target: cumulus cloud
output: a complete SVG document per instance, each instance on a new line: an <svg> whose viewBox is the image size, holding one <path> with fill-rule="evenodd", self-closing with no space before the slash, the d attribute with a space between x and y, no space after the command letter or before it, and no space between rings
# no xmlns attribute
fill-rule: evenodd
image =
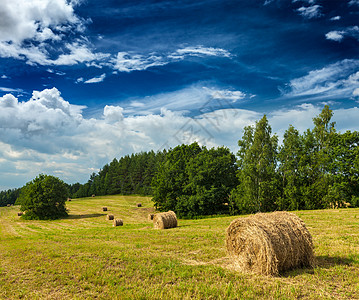
<svg viewBox="0 0 359 300"><path fill-rule="evenodd" d="M145 115L126 115L124 107L107 105L97 117L86 118L81 114L85 108L74 105L64 99L56 88L34 91L29 101L20 102L15 96L8 94L0 98L0 175L1 189L16 187L13 182L25 184L41 172L58 176L68 182L86 182L90 174L97 171L114 158L135 152L161 149L175 146L182 143L198 142L209 147L224 145L229 147L233 152L237 152L237 141L241 137L243 128L248 125L252 125L262 117L262 113L230 107L217 107L200 113L193 117L164 108L158 113L152 113ZM268 112L267 116L274 132L281 136L290 123L302 132L312 124L312 118L320 112L322 107L306 104L286 110ZM333 111L338 125L345 124L340 129L350 129L359 127L358 108Z"/></svg>
<svg viewBox="0 0 359 300"><path fill-rule="evenodd" d="M134 54L126 52L118 52L117 57L111 60L113 65L114 69L123 72L128 72L144 70L153 67L166 65L170 63L183 60L189 57L206 57L210 56L219 57L230 57L231 55L228 51L220 48L198 46L188 47L178 49L171 53L151 53L147 55Z"/></svg>
<svg viewBox="0 0 359 300"><path fill-rule="evenodd" d="M341 16L335 16L329 19L332 21L337 21L341 19Z"/></svg>
<svg viewBox="0 0 359 300"><path fill-rule="evenodd" d="M333 99L343 97L351 97L354 90L359 84L359 60L351 59L347 59L327 66L321 69L311 71L305 76L291 80L287 88L282 90L284 96L291 97L305 97L329 99Z"/></svg>
<svg viewBox="0 0 359 300"><path fill-rule="evenodd" d="M354 26L346 28L344 30L338 31L331 31L326 34L326 38L334 41L341 42L345 36L348 37L352 37L358 40L359 42L359 27L357 26Z"/></svg>
<svg viewBox="0 0 359 300"><path fill-rule="evenodd" d="M103 58L106 54L98 53L93 53L87 40L82 35L86 24L85 20L76 15L74 8L78 1L56 0L29 1L25 0L3 0L0 11L0 57L11 58L25 60L28 64L51 65L71 65ZM72 40L68 41L68 35L73 36Z"/></svg>
<svg viewBox="0 0 359 300"><path fill-rule="evenodd" d="M349 7L350 6L358 5L359 7L359 0L350 0L348 3Z"/></svg>
<svg viewBox="0 0 359 300"><path fill-rule="evenodd" d="M322 16L321 10L322 6L320 5L313 5L307 7L303 6L297 9L300 15L307 19L309 19L318 18Z"/></svg>
<svg viewBox="0 0 359 300"><path fill-rule="evenodd" d="M88 80L87 80L83 82L87 84L90 83L98 83L104 81L104 80L106 76L106 75L104 72L103 74L97 77L92 78ZM81 81L80 77L77 81L77 82L81 82Z"/></svg>
<svg viewBox="0 0 359 300"><path fill-rule="evenodd" d="M326 39L335 41L340 42L344 37L344 32L342 31L332 31L328 32L325 36L326 36Z"/></svg>

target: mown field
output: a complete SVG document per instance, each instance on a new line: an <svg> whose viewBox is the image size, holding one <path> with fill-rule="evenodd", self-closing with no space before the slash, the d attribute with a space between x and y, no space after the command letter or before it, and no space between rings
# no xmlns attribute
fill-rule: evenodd
<svg viewBox="0 0 359 300"><path fill-rule="evenodd" d="M70 214L68 218L54 221L22 221L17 215L18 207L0 207L0 299L359 299L359 209L344 209L313 211L299 211L295 213L304 220L313 237L315 247L316 265L314 269L299 269L290 271L278 277L272 277L244 274L235 270L225 250L225 230L235 217L222 217L194 220L179 220L179 228L164 230L154 230L151 222L147 222L147 214L153 211L150 198L130 196L106 196L76 200L66 203ZM107 206L110 213L124 220L124 227L112 227L112 221L105 220L107 212L102 212L102 206ZM140 202L142 207L135 206Z"/></svg>

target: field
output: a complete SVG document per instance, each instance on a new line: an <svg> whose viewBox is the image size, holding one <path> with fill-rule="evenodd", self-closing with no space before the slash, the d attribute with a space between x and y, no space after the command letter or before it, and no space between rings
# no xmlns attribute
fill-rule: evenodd
<svg viewBox="0 0 359 300"><path fill-rule="evenodd" d="M297 269L283 274L279 277L272 277L244 274L235 270L225 250L225 230L235 217L221 217L193 220L179 220L179 228L164 230L154 230L151 222L147 221L147 214L153 211L150 198L130 196L106 196L93 198L77 199L67 203L69 218L53 221L22 221L17 215L19 207L0 207L0 299L359 299L359 209L343 209L316 211L299 211L295 213L304 220L313 237L315 247L316 265L314 269ZM124 221L124 227L112 227L112 221L105 220L107 212ZM104 213L101 206L107 206L109 211ZM142 203L142 207L137 207L135 203Z"/></svg>

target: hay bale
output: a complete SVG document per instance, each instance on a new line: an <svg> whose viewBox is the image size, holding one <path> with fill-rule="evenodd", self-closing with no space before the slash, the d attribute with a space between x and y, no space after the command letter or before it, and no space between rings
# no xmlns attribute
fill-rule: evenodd
<svg viewBox="0 0 359 300"><path fill-rule="evenodd" d="M19 212L18 211L17 216L22 216L23 214L23 212Z"/></svg>
<svg viewBox="0 0 359 300"><path fill-rule="evenodd" d="M72 201L72 199L70 198L68 198L67 201Z"/></svg>
<svg viewBox="0 0 359 300"><path fill-rule="evenodd" d="M137 207L142 207L142 204L141 203L137 203Z"/></svg>
<svg viewBox="0 0 359 300"><path fill-rule="evenodd" d="M155 214L151 213L149 214L148 215L148 221L152 221L154 217Z"/></svg>
<svg viewBox="0 0 359 300"><path fill-rule="evenodd" d="M267 275L277 275L282 272L288 270L298 267L313 267L314 261L313 247L312 238L303 221L298 217L292 213L284 212L276 212L272 213L260 213L244 218L240 218L233 221L226 230L226 245L229 255L233 257L235 265L242 271Z"/></svg>
<svg viewBox="0 0 359 300"><path fill-rule="evenodd" d="M106 218L108 219L106 220L114 220L114 215L112 214L108 214Z"/></svg>
<svg viewBox="0 0 359 300"><path fill-rule="evenodd" d="M103 211L107 211L107 207L102 207L102 209Z"/></svg>
<svg viewBox="0 0 359 300"><path fill-rule="evenodd" d="M92 197L95 197L95 194L92 194Z"/></svg>
<svg viewBox="0 0 359 300"><path fill-rule="evenodd" d="M7 207L10 207L11 205L12 204L7 204Z"/></svg>
<svg viewBox="0 0 359 300"><path fill-rule="evenodd" d="M113 224L114 227L119 226L123 226L123 220L121 219L114 219Z"/></svg>
<svg viewBox="0 0 359 300"><path fill-rule="evenodd" d="M154 228L157 229L165 229L177 227L177 219L176 215L173 211L169 211L167 212L159 213L154 215L153 220Z"/></svg>

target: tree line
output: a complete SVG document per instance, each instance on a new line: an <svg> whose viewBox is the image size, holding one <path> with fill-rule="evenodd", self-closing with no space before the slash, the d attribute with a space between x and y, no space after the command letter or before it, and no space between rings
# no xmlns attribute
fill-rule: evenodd
<svg viewBox="0 0 359 300"><path fill-rule="evenodd" d="M155 207L160 211L173 210L181 217L191 217L214 214L233 214L263 212L278 210L317 209L346 206L359 206L359 137L358 131L341 133L335 131L335 123L331 121L334 112L326 105L320 114L313 119L314 127L302 133L290 125L284 134L283 142L279 145L277 136L273 134L266 115L252 126L246 126L242 137L238 142L239 149L236 157L227 147L207 149L195 143L188 145L180 145L175 148L158 152L150 151L125 156L106 165L97 173L93 173L87 183L67 185L69 196L75 198L96 195L121 194L131 194L152 195ZM12 190L8 193L1 192L0 196L6 194L8 198L18 190ZM0 197L0 203L4 202Z"/></svg>

